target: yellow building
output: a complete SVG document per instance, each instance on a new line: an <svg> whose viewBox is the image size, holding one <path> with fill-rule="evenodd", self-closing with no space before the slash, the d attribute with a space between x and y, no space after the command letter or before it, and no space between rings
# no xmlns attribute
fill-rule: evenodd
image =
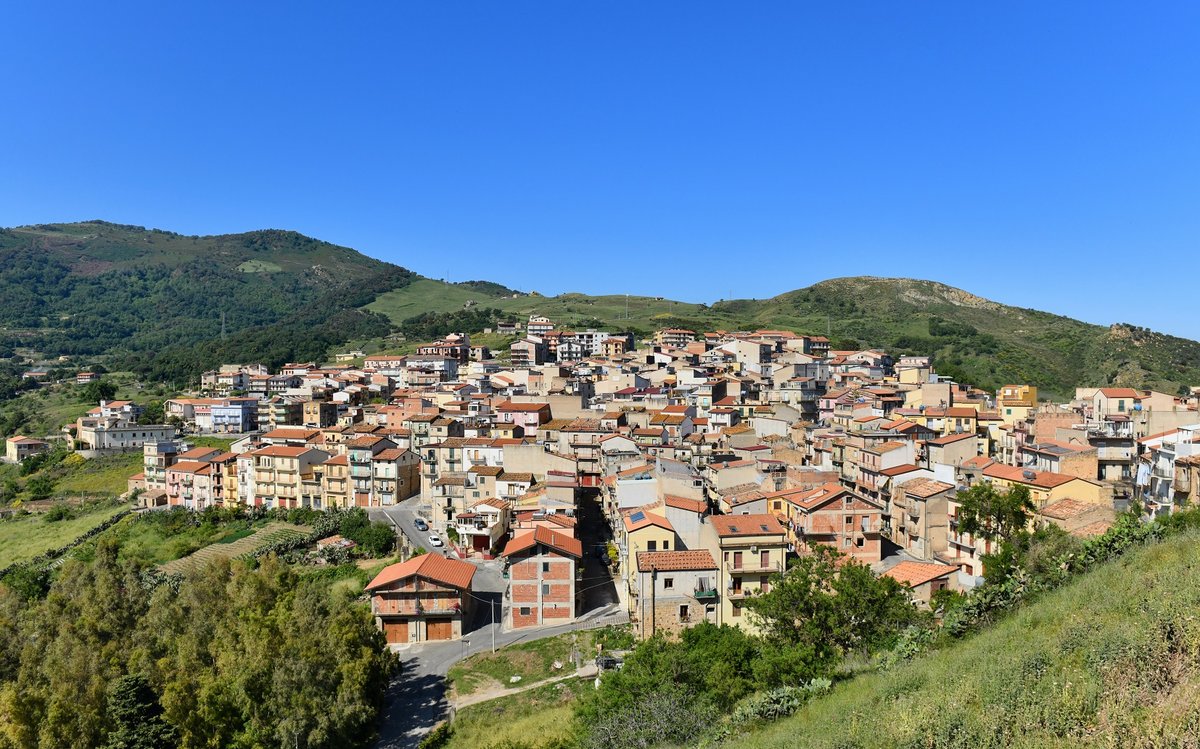
<svg viewBox="0 0 1200 749"><path fill-rule="evenodd" d="M642 510L638 510L623 516L624 536L623 547L624 555L622 567L627 585L631 586L636 583L637 567L637 553L649 551L671 551L679 548L675 531L672 524L664 517Z"/></svg>
<svg viewBox="0 0 1200 749"><path fill-rule="evenodd" d="M712 552L718 566L717 577L717 594L720 599L717 623L735 626L752 633L758 629L748 619L742 605L746 598L759 592L768 592L770 588L770 576L784 571L787 550L784 528L772 514L714 515L702 528L701 542Z"/></svg>
<svg viewBox="0 0 1200 749"><path fill-rule="evenodd" d="M1006 385L997 390L997 404L1002 423L1012 424L1025 419L1038 405L1037 387L1029 385Z"/></svg>
<svg viewBox="0 0 1200 749"><path fill-rule="evenodd" d="M982 470L983 478L994 484L998 489L1005 490L1015 486L1025 486L1030 492L1031 498L1039 511L1050 503L1065 499L1073 499L1090 504L1111 505L1110 492L1102 485L1096 482L1070 475L1040 471L997 463L993 463Z"/></svg>

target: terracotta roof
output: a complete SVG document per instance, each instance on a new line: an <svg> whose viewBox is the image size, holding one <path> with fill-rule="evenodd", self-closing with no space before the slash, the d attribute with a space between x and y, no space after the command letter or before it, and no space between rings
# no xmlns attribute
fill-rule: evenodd
<svg viewBox="0 0 1200 749"><path fill-rule="evenodd" d="M664 504L669 507L700 513L708 511L708 506L706 502L702 500L698 500L682 497L675 495L664 495Z"/></svg>
<svg viewBox="0 0 1200 749"><path fill-rule="evenodd" d="M294 458L302 455L312 449L308 447L274 446L269 446L250 453L255 456L276 457L285 457Z"/></svg>
<svg viewBox="0 0 1200 749"><path fill-rule="evenodd" d="M674 531L673 525L663 516L638 510L624 516L623 521L627 533L631 533L641 529L652 525L667 530Z"/></svg>
<svg viewBox="0 0 1200 749"><path fill-rule="evenodd" d="M920 498L927 498L948 490L955 488L954 485L927 478L917 478L909 481L903 484L903 489L906 494Z"/></svg>
<svg viewBox="0 0 1200 749"><path fill-rule="evenodd" d="M946 435L935 439L926 440L928 444L940 446L968 439L975 439L975 433L965 432L962 433Z"/></svg>
<svg viewBox="0 0 1200 749"><path fill-rule="evenodd" d="M915 587L949 575L957 570L956 567L934 563L921 562L905 560L883 573L884 576L891 577L907 587Z"/></svg>
<svg viewBox="0 0 1200 749"><path fill-rule="evenodd" d="M383 569L366 587L366 591L386 586L415 575L452 587L465 590L469 589L476 567L469 563L445 557L439 554L428 553L400 563L391 565Z"/></svg>
<svg viewBox="0 0 1200 749"><path fill-rule="evenodd" d="M638 552L636 556L638 571L643 572L652 570L667 571L716 570L717 567L710 552L706 550L678 550L674 551L646 551Z"/></svg>
<svg viewBox="0 0 1200 749"><path fill-rule="evenodd" d="M1083 526L1072 531L1070 531L1070 535L1082 538L1088 538L1101 535L1109 530L1112 526L1113 522L1110 520L1101 520Z"/></svg>
<svg viewBox="0 0 1200 749"><path fill-rule="evenodd" d="M775 516L768 514L753 514L749 515L724 515L714 516L710 519L715 530L720 537L730 537L768 535L784 535L784 530Z"/></svg>
<svg viewBox="0 0 1200 749"><path fill-rule="evenodd" d="M532 531L516 537L510 540L501 555L508 557L539 545L543 545L570 556L577 558L582 558L582 545L579 540L558 532L553 531L543 526L539 526Z"/></svg>
<svg viewBox="0 0 1200 749"><path fill-rule="evenodd" d="M1098 391L1107 398L1123 398L1138 399L1141 397L1138 392L1130 388L1102 388Z"/></svg>
<svg viewBox="0 0 1200 749"><path fill-rule="evenodd" d="M1038 514L1052 519L1065 520L1083 515L1095 509L1096 505L1073 499L1067 498L1046 505Z"/></svg>
<svg viewBox="0 0 1200 749"><path fill-rule="evenodd" d="M879 473L885 476L893 477L921 469L917 466L912 464L902 464L900 465L880 470Z"/></svg>
<svg viewBox="0 0 1200 749"><path fill-rule="evenodd" d="M982 470L984 476L1025 484L1042 488L1051 489L1076 480L1087 481L1073 476L1051 472L1035 471L1025 468L994 463ZM1032 475L1031 477L1026 476L1026 472Z"/></svg>

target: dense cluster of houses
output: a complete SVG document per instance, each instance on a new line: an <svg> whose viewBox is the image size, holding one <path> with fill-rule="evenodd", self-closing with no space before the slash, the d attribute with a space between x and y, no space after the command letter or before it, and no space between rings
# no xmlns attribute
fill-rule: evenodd
<svg viewBox="0 0 1200 749"><path fill-rule="evenodd" d="M588 554L603 558L639 634L670 631L704 621L749 627L741 603L770 586L770 576L817 544L828 544L909 586L921 602L938 590L977 584L990 543L957 530L958 493L978 482L1028 488L1038 509L1037 523L1053 523L1081 536L1101 533L1127 501L1142 500L1150 513L1170 513L1200 486L1199 398L1124 388L1080 388L1070 403L1045 403L1031 385L1008 385L991 394L939 377L929 358L831 349L827 338L777 330L697 332L666 328L636 348L630 336L560 331L547 318L533 317L505 363L458 334L419 348L415 355L370 355L357 364L290 363L274 375L259 366L227 366L205 374L201 397L170 400L166 412L189 429L238 434L230 451L188 446L164 434L143 441L144 471L131 480L152 506L386 507L417 495L421 514L451 541L452 557L409 560L371 583L379 623L397 643L459 636L471 610L471 562L502 557L509 567L505 625L530 628L570 621L580 613L579 579ZM133 404L108 403L86 419L136 421ZM584 503L599 508L599 520L582 524Z"/></svg>

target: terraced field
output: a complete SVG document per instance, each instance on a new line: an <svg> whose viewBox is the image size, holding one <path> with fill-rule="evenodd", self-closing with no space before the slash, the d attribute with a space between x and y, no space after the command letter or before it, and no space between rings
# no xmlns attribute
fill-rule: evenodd
<svg viewBox="0 0 1200 749"><path fill-rule="evenodd" d="M278 522L269 524L251 535L240 538L227 543L213 543L189 555L162 565L163 572L170 574L181 574L194 564L202 564L213 558L235 558L250 554L263 547L281 540L308 535L309 529L305 526L298 526Z"/></svg>

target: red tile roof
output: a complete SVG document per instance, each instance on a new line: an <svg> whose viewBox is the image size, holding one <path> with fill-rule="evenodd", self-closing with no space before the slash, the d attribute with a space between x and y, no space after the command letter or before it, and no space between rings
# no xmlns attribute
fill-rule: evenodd
<svg viewBox="0 0 1200 749"><path fill-rule="evenodd" d="M646 551L638 552L636 556L638 571L643 572L652 570L669 571L715 570L717 567L710 552L706 550L678 550L674 551Z"/></svg>
<svg viewBox="0 0 1200 749"><path fill-rule="evenodd" d="M582 558L582 545L579 540L558 532L553 531L543 526L539 526L532 531L513 538L508 542L501 556L509 557L540 545L546 546L559 552L580 559Z"/></svg>
<svg viewBox="0 0 1200 749"><path fill-rule="evenodd" d="M400 563L391 565L383 569L366 587L367 591L390 585L401 580L416 575L447 586L464 590L469 589L476 567L469 563L444 557L439 554L428 553Z"/></svg>
<svg viewBox="0 0 1200 749"><path fill-rule="evenodd" d="M729 537L767 535L784 535L784 529L775 516L768 514L752 514L748 515L726 515L714 516L710 518L714 528L720 537Z"/></svg>
<svg viewBox="0 0 1200 749"><path fill-rule="evenodd" d="M891 577L907 587L915 587L949 575L958 569L955 567L934 563L919 562L906 560L901 562L883 573L884 576Z"/></svg>

